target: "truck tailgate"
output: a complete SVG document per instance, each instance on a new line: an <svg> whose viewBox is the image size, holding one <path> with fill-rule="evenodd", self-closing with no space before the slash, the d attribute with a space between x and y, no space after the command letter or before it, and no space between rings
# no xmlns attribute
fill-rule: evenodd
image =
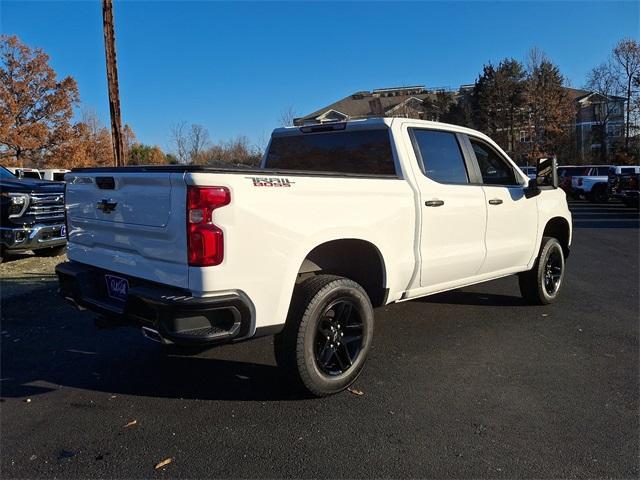
<svg viewBox="0 0 640 480"><path fill-rule="evenodd" d="M70 259L128 275L183 288L188 288L188 272L186 240L186 188L182 173L160 172L114 172L105 173L91 172L72 173L67 176L66 204L69 241L68 254Z"/></svg>

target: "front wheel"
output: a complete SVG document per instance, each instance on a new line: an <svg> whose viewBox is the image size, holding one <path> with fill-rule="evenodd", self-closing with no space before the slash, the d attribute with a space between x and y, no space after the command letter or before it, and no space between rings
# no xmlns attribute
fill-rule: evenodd
<svg viewBox="0 0 640 480"><path fill-rule="evenodd" d="M528 271L519 274L519 283L521 294L529 303L537 305L544 305L552 303L557 297L563 282L564 277L565 263L564 253L562 247L557 239L552 237L543 237L539 255L532 269Z"/></svg>
<svg viewBox="0 0 640 480"><path fill-rule="evenodd" d="M373 339L373 310L368 296L361 286L352 280L332 275L317 275L306 280L296 287L286 324L284 330L274 338L274 348L277 363L301 386L308 392L316 396L324 396L340 392L354 382L362 370Z"/></svg>

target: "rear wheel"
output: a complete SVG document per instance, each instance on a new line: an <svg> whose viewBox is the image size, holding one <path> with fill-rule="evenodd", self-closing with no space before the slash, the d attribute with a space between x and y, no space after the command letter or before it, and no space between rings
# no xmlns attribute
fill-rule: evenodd
<svg viewBox="0 0 640 480"><path fill-rule="evenodd" d="M373 311L369 298L361 286L354 281L341 277L329 275L319 275L306 280L297 286L284 330L274 338L274 346L276 361L296 382L308 392L316 396L324 396L336 393L346 388L355 381L362 369L373 339Z"/></svg>
<svg viewBox="0 0 640 480"><path fill-rule="evenodd" d="M64 254L66 250L66 246L60 246L56 247L52 247L34 250L35 256L46 257L54 257L59 256Z"/></svg>
<svg viewBox="0 0 640 480"><path fill-rule="evenodd" d="M543 237L539 256L531 270L519 274L519 285L522 296L531 304L542 305L550 304L557 298L564 279L564 269L565 265L564 254L562 247L557 239L552 237Z"/></svg>

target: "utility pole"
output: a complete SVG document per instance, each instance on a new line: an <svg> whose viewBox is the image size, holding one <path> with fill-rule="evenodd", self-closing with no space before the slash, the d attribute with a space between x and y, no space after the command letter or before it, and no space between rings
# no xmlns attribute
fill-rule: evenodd
<svg viewBox="0 0 640 480"><path fill-rule="evenodd" d="M116 55L112 0L102 0L103 16L103 24L106 60L106 64L108 88L111 125L112 141L115 159L115 166L121 166L125 165L125 156L121 124L121 119Z"/></svg>

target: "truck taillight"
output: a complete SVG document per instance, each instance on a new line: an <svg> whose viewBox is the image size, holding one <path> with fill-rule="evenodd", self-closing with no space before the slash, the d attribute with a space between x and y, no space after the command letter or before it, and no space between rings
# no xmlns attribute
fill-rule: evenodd
<svg viewBox="0 0 640 480"><path fill-rule="evenodd" d="M218 265L224 260L224 235L222 230L213 223L213 211L230 203L231 199L229 190L224 187L208 187L188 186L187 195L187 226L188 262L190 266L204 267Z"/></svg>

